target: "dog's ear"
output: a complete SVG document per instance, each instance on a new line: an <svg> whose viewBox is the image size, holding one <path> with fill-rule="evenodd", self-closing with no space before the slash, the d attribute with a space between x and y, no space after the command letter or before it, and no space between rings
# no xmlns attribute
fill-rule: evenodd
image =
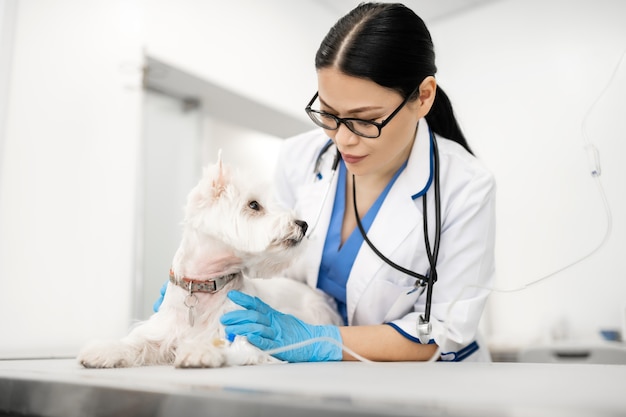
<svg viewBox="0 0 626 417"><path fill-rule="evenodd" d="M218 152L217 171L217 177L213 181L212 185L213 187L213 198L219 198L225 190L228 183L227 176L227 171L226 167L222 164L222 151L221 148Z"/></svg>

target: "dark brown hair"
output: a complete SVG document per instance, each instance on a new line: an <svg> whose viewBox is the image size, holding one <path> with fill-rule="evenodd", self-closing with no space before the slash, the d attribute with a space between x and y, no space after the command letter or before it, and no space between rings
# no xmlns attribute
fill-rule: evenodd
<svg viewBox="0 0 626 417"><path fill-rule="evenodd" d="M435 76L436 70L434 48L430 33L422 19L406 6L396 3L362 3L339 20L330 30L320 45L315 58L316 69L335 67L347 75L371 80L382 86L398 91L404 99L415 90L427 76ZM460 144L471 153L469 146L458 124L448 97L438 85L433 105L426 118L431 129L439 135L452 140Z"/></svg>

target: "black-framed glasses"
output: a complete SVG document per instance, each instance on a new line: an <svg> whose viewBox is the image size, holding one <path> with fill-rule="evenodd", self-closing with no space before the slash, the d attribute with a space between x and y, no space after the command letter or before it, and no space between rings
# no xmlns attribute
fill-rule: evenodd
<svg viewBox="0 0 626 417"><path fill-rule="evenodd" d="M304 110L315 124L327 130L335 130L339 129L340 124L344 124L349 130L359 136L372 139L377 138L381 135L381 131L406 104L409 100L418 90L419 85L412 93L408 95L396 109L384 120L380 122L355 118L340 118L334 115L318 110L311 109L312 105L319 96L317 91Z"/></svg>

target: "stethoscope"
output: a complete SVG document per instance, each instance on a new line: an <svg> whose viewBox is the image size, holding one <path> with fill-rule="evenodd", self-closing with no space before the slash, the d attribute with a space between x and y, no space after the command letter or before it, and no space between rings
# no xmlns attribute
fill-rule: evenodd
<svg viewBox="0 0 626 417"><path fill-rule="evenodd" d="M430 321L433 286L437 279L437 273L436 266L438 257L441 233L441 212L439 170L439 153L436 138L429 127L429 135L433 149L432 156L436 224L434 245L431 250L428 226L427 191L422 195L423 209L424 241L429 263L429 270L423 275L398 265L385 256L369 239L359 217L356 200L356 182L354 176L352 183L353 207L358 228L364 240L375 254L391 267L416 279L415 288L408 293L420 290L418 297L426 290L426 304L424 314L419 316L418 329L419 334L423 336L431 335L432 327ZM320 219L322 211L327 199L338 167L342 157L337 149L336 151L331 168L331 177L328 182L328 186L322 200L318 214L313 225L309 230L308 237L312 235ZM321 179L321 168L323 156L334 144L330 139L320 151L315 164L314 173L317 180Z"/></svg>

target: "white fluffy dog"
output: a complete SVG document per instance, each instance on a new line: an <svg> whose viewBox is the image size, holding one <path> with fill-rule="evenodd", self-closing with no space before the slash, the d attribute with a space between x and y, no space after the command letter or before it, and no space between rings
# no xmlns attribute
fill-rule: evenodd
<svg viewBox="0 0 626 417"><path fill-rule="evenodd" d="M84 367L93 368L125 367L173 363L177 367L218 367L226 365L251 365L278 361L247 342L244 337L236 337L232 344L227 341L219 318L226 312L239 308L225 296L229 290L236 289L259 298L277 310L293 315L310 324L341 324L341 320L326 296L302 283L285 278L253 279L248 277L270 277L284 269L295 256L306 231L306 224L268 200L266 188L257 187L232 173L220 160L217 164L207 167L200 182L188 195L182 242L174 257L167 291L159 311L146 321L140 323L124 338L118 341L96 342L84 346L77 359Z"/></svg>

